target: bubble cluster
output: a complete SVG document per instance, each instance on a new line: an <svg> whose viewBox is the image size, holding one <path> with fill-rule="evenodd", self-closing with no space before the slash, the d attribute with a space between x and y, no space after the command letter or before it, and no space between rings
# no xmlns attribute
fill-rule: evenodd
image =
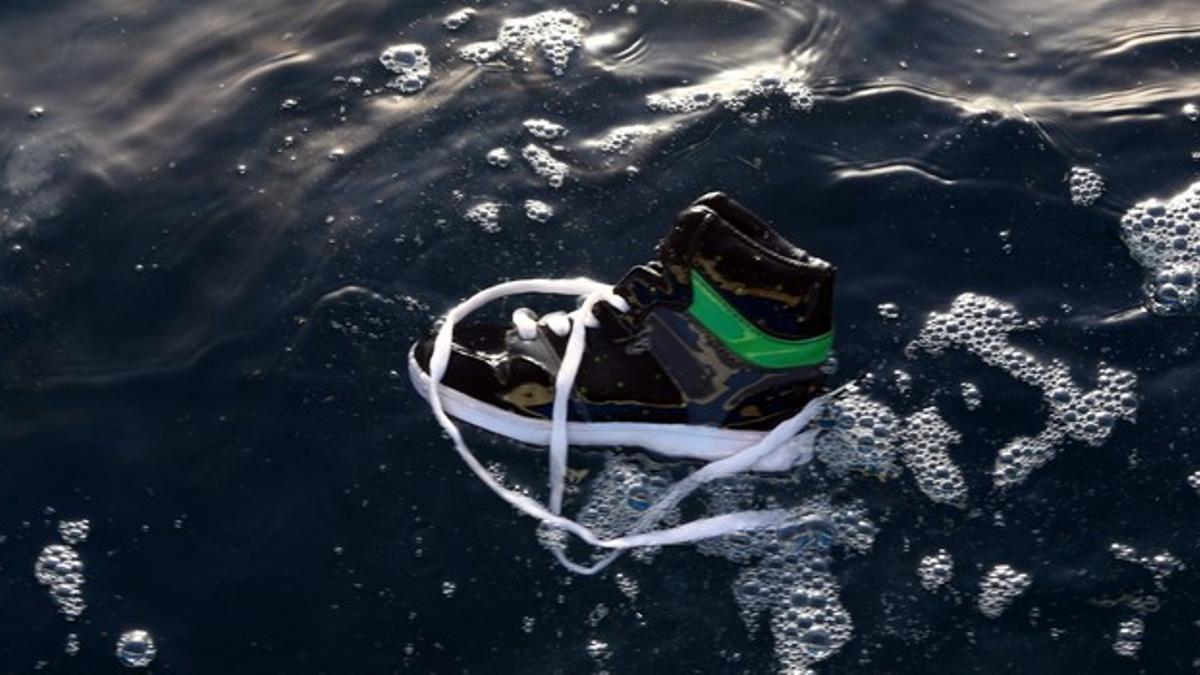
<svg viewBox="0 0 1200 675"><path fill-rule="evenodd" d="M82 614L86 607L83 595L83 563L77 551L69 545L61 544L53 544L44 547L36 561L34 571L36 580L42 585L48 587L51 598L60 612L69 620L73 620Z"/></svg>
<svg viewBox="0 0 1200 675"><path fill-rule="evenodd" d="M489 151L486 156L486 160L489 165L499 168L507 168L511 163L512 159L508 150L502 147L498 147Z"/></svg>
<svg viewBox="0 0 1200 675"><path fill-rule="evenodd" d="M472 8L464 8L451 13L444 17L442 24L445 29L451 31L457 31L469 22L475 15L477 11Z"/></svg>
<svg viewBox="0 0 1200 675"><path fill-rule="evenodd" d="M468 221L477 225L484 231L488 233L495 233L500 231L499 220L501 209L501 205L496 202L487 201L476 204L466 211L464 218Z"/></svg>
<svg viewBox="0 0 1200 675"><path fill-rule="evenodd" d="M1129 658L1135 658L1140 650L1145 631L1144 621L1139 617L1133 617L1119 623L1116 635L1112 646L1113 650L1117 655Z"/></svg>
<svg viewBox="0 0 1200 675"><path fill-rule="evenodd" d="M1118 420L1133 420L1137 408L1136 379L1134 373L1115 369L1102 363L1098 369L1095 389L1085 391L1074 382L1066 365L1058 361L1045 362L1009 343L1009 335L1015 331L1032 327L1036 324L1023 318L1012 305L984 295L965 293L956 298L947 312L932 312L917 338L909 346L910 357L920 352L939 355L952 348L963 349L975 355L988 365L1002 369L1018 380L1040 389L1050 411L1045 428L1035 437L1016 437L999 451L993 473L994 484L998 487L1008 487L1021 483L1035 470L1055 457L1062 443L1069 439L1096 447L1106 442Z"/></svg>
<svg viewBox="0 0 1200 675"><path fill-rule="evenodd" d="M70 633L65 637L64 648L64 653L69 656L76 656L80 651L81 647L79 638L76 633Z"/></svg>
<svg viewBox="0 0 1200 675"><path fill-rule="evenodd" d="M431 71L431 63L424 46L416 43L410 43L390 46L382 52L379 58L380 63L389 71L397 75L386 84L390 88L394 88L405 94L415 93L423 89L426 85L429 79Z"/></svg>
<svg viewBox="0 0 1200 675"><path fill-rule="evenodd" d="M889 303L882 303L877 306L877 312L880 317L885 320L897 320L900 316L900 310L897 304L888 302Z"/></svg>
<svg viewBox="0 0 1200 675"><path fill-rule="evenodd" d="M90 531L90 522L87 518L74 521L59 521L57 528L60 536L64 542L71 545L75 545L86 541Z"/></svg>
<svg viewBox="0 0 1200 675"><path fill-rule="evenodd" d="M1194 122L1200 120L1200 106L1194 103L1189 102L1184 105L1181 110L1183 114L1189 121Z"/></svg>
<svg viewBox="0 0 1200 675"><path fill-rule="evenodd" d="M495 40L470 44L460 49L459 56L467 61L481 64L503 55L515 60L529 61L528 53L535 48L549 65L552 72L559 77L564 74L573 53L582 46L586 22L568 11L559 9L546 11L526 17L508 19L504 21Z"/></svg>
<svg viewBox="0 0 1200 675"><path fill-rule="evenodd" d="M626 155L632 152L636 145L642 140L650 137L660 132L658 128L647 125L627 125L614 128L598 139L589 139L583 143L584 147L594 147L606 154L613 154Z"/></svg>
<svg viewBox="0 0 1200 675"><path fill-rule="evenodd" d="M949 455L948 448L960 442L962 437L940 415L937 408L930 406L907 418L900 433L901 458L906 467L911 471L920 490L931 500L937 503L965 506L967 499L967 488L962 472Z"/></svg>
<svg viewBox="0 0 1200 675"><path fill-rule="evenodd" d="M648 95L647 106L651 111L673 114L688 114L720 104L730 111L741 112L752 102L759 100L769 101L774 98L782 98L787 101L791 109L806 112L812 111L814 98L811 90L798 75L784 75L768 72L745 76L737 74L724 76L721 80L710 83L679 88Z"/></svg>
<svg viewBox="0 0 1200 675"><path fill-rule="evenodd" d="M734 581L733 589L743 622L752 633L756 631L763 614L768 614L775 652L783 672L808 672L809 666L838 652L853 634L852 620L839 598L840 588L830 570L833 546L841 546L855 552L865 552L873 543L876 529L857 506L835 509L825 503L816 500L799 508L779 528L745 535L753 542L750 549L759 559L757 563L744 569Z"/></svg>
<svg viewBox="0 0 1200 675"><path fill-rule="evenodd" d="M1096 172L1089 168L1077 166L1071 169L1065 180L1068 184L1072 203L1078 206L1090 206L1100 199L1105 188L1103 178Z"/></svg>
<svg viewBox="0 0 1200 675"><path fill-rule="evenodd" d="M569 172L569 168L566 163L556 159L546 149L534 144L529 144L522 151L522 156L534 172L540 177L545 178L550 187L557 188L562 186Z"/></svg>
<svg viewBox="0 0 1200 675"><path fill-rule="evenodd" d="M552 121L540 118L524 120L523 125L524 129L531 135L542 140L554 140L564 137L568 132L567 128Z"/></svg>
<svg viewBox="0 0 1200 675"><path fill-rule="evenodd" d="M616 537L627 533L632 530L644 512L652 506L667 490L670 482L668 476L651 473L632 461L619 458L609 460L590 485L589 497L582 507L576 519L581 524L591 529L602 538ZM659 547L636 548L631 554L636 560L649 563L659 551ZM680 515L676 507L667 512L662 521L662 527L678 524Z"/></svg>
<svg viewBox="0 0 1200 675"><path fill-rule="evenodd" d="M1176 572L1186 568L1182 561L1172 553L1165 550L1153 555L1142 555L1132 546L1117 542L1110 544L1109 549L1115 559L1141 566L1151 573L1156 581L1162 582Z"/></svg>
<svg viewBox="0 0 1200 675"><path fill-rule="evenodd" d="M545 202L539 200L529 199L524 202L525 215L529 220L540 223L546 223L554 216L554 208Z"/></svg>
<svg viewBox="0 0 1200 675"><path fill-rule="evenodd" d="M135 629L124 632L117 640L115 652L117 657L122 664L130 668L146 668L153 662L157 654L157 647L151 634L141 629Z"/></svg>
<svg viewBox="0 0 1200 675"><path fill-rule="evenodd" d="M966 408L973 411L978 409L982 403L982 394L978 386L972 382L962 382L960 385L960 394Z"/></svg>
<svg viewBox="0 0 1200 675"><path fill-rule="evenodd" d="M1016 599L1026 591L1032 583L1032 579L1029 574L1018 571L1006 564L998 564L988 571L981 582L977 604L979 611L987 617L995 619L1002 615Z"/></svg>
<svg viewBox="0 0 1200 675"><path fill-rule="evenodd" d="M1200 493L1200 470L1197 470L1187 476L1186 481L1189 486L1198 493Z"/></svg>
<svg viewBox="0 0 1200 675"><path fill-rule="evenodd" d="M952 556L944 550L939 549L937 552L923 557L918 564L917 573L920 584L926 591L933 592L941 588L953 579L954 564Z"/></svg>
<svg viewBox="0 0 1200 675"><path fill-rule="evenodd" d="M823 430L819 435L815 444L815 456L837 473L860 472L883 477L895 476L900 471L896 461L895 442L898 422L894 413L886 406L867 397L856 387L852 386L846 393L831 400L818 420L818 427Z"/></svg>
<svg viewBox="0 0 1200 675"><path fill-rule="evenodd" d="M1121 237L1133 257L1144 269L1143 291L1152 312L1162 315L1185 314L1200 311L1200 289L1197 278L1200 274L1200 181L1165 202L1154 198L1137 203L1124 214L1121 221Z"/></svg>

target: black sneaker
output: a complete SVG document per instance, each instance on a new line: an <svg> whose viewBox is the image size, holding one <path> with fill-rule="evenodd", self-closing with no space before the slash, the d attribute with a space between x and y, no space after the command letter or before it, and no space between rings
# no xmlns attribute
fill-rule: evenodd
<svg viewBox="0 0 1200 675"><path fill-rule="evenodd" d="M835 267L786 242L771 226L722 193L711 193L691 204L657 247L658 259L630 271L611 289L583 279L577 282L606 290L590 300L588 315L556 313L538 319L527 309L516 310L511 324L479 323L454 325L451 351L439 391L446 414L520 442L549 446L555 386L575 318L589 325L581 337L585 342L566 410L566 432L573 445L638 446L668 457L714 460L730 456L763 439L777 424L796 415L824 391L821 367L832 348L832 301ZM783 471L811 457L811 446L792 444L780 447L753 465L759 471ZM428 396L433 337L414 345L409 360L410 377L420 394Z"/></svg>

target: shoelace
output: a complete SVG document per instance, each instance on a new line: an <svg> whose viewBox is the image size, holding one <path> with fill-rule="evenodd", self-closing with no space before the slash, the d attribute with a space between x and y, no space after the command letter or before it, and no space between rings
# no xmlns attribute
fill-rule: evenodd
<svg viewBox="0 0 1200 675"><path fill-rule="evenodd" d="M585 278L569 279L528 279L501 283L478 292L449 311L437 335L430 360L428 401L435 418L452 440L457 452L479 480L512 506L548 526L569 532L588 544L611 551L592 565L581 565L566 558L565 546L552 549L559 562L570 571L590 576L605 568L627 549L685 543L744 531L775 527L785 522L793 513L785 509L740 511L697 519L677 526L653 530L672 508L705 483L749 470L757 461L786 443L812 443L817 430L800 433L816 416L832 392L809 402L799 413L779 424L758 442L722 459L710 462L670 487L659 500L646 509L628 533L618 537L606 538L574 520L561 515L569 441L567 437L567 407L585 348L585 330L597 326L592 310L597 302L606 302L619 311L629 311L626 302L614 293L611 286ZM549 501L546 505L524 494L507 488L486 469L466 444L459 429L443 409L440 388L451 354L454 326L473 311L502 297L530 293L577 296L582 300L574 312L549 314L540 320L557 334L569 336L555 381L549 452ZM523 339L535 338L538 322L527 309L514 312L514 325Z"/></svg>

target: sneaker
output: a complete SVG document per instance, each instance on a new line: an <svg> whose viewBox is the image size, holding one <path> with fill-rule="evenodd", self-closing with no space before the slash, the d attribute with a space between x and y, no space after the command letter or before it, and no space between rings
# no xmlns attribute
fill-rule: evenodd
<svg viewBox="0 0 1200 675"><path fill-rule="evenodd" d="M832 301L835 267L786 242L773 228L726 195L715 193L703 196L680 214L675 226L657 246L658 259L630 271L611 290L628 308L601 301L591 311L595 327L586 331L586 346L567 408L567 433L574 445L637 446L666 457L713 460L756 443L779 422L794 415L823 390L821 365L827 360L832 344ZM564 312L536 318L528 309L517 309L511 324L478 323L455 326L451 358L441 383L445 412L470 424L525 443L546 446L550 441L553 394L571 323ZM409 373L418 391L427 396L433 338L415 345L410 354ZM799 458L776 454L763 459L756 470L788 470Z"/></svg>

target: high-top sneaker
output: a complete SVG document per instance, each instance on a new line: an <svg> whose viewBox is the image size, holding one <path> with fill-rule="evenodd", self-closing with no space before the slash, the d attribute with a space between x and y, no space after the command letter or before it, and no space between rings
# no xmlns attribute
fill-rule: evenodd
<svg viewBox="0 0 1200 675"><path fill-rule="evenodd" d="M439 392L447 415L519 441L546 446L551 442L555 392L575 321L586 323L580 336L582 351L566 403L566 433L572 445L636 445L665 456L712 460L727 457L763 439L777 424L796 415L824 391L821 368L832 347L832 302L835 267L788 243L768 224L725 195L712 192L682 211L674 227L657 246L657 259L633 269L612 288L581 279L581 291L554 290L593 296L572 313L552 313L539 318L527 309L517 309L511 323L456 324ZM434 338L417 343L410 353L410 375L418 391L428 397ZM811 457L811 445L806 452L784 445L758 461L754 470L782 471Z"/></svg>

